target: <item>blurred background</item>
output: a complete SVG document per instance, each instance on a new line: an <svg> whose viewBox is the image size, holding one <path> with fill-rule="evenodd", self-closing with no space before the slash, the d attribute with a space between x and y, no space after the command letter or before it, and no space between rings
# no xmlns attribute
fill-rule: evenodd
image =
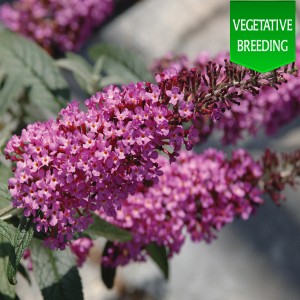
<svg viewBox="0 0 300 300"><path fill-rule="evenodd" d="M99 269L99 260L102 241L93 249L88 262L81 270L86 300L142 299L189 300L257 300L300 300L300 191L286 190L287 201L279 208L269 201L247 222L237 221L221 231L217 240L210 245L204 243L196 244L187 241L180 254L171 261L171 273L169 282L165 281L154 263L132 264L124 269L119 267L116 288L109 292L101 283ZM102 42L117 44L138 51L149 65L157 58L170 51L187 54L191 59L203 51L213 54L229 50L229 1L219 0L162 0L151 0L133 1L119 0L115 14L90 40L82 49L82 54L86 54L86 49L94 43ZM236 146L247 148L252 154L260 156L265 148L287 151L300 148L300 117L282 129L273 138L268 138L262 133L255 138L249 138ZM23 279L19 278L18 292L21 300L41 299L39 292L31 289ZM212 146L221 149L219 137L215 135L201 148ZM296 0L298 7L300 0ZM75 98L81 96L74 94ZM230 151L232 147L225 150Z"/></svg>

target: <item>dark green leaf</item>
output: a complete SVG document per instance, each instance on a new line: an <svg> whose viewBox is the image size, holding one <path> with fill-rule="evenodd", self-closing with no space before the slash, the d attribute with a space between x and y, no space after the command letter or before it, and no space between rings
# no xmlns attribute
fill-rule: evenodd
<svg viewBox="0 0 300 300"><path fill-rule="evenodd" d="M40 241L34 240L30 248L34 274L43 296L44 300L82 300L83 298L82 285L78 270L76 266L74 258L68 249L61 251L60 250L54 251L44 247Z"/></svg>
<svg viewBox="0 0 300 300"><path fill-rule="evenodd" d="M116 241L125 242L131 240L132 236L129 232L114 225L102 219L98 216L94 215L94 221L92 225L88 228L87 233L105 238L112 241Z"/></svg>
<svg viewBox="0 0 300 300"><path fill-rule="evenodd" d="M169 268L167 254L166 248L163 246L158 245L154 242L153 242L148 245L147 245L146 249L148 253L153 260L159 267L163 273L165 278L168 279L169 273Z"/></svg>
<svg viewBox="0 0 300 300"><path fill-rule="evenodd" d="M60 110L60 101L69 97L69 93L66 82L55 64L53 59L41 48L35 43L14 33L8 32L7 30L0 33L0 64L11 79L21 78L17 84L20 85L24 88L29 88L28 94L31 104L39 111L39 115L33 116L39 119L44 118L48 118Z"/></svg>
<svg viewBox="0 0 300 300"><path fill-rule="evenodd" d="M31 280L29 275L25 267L20 263L18 267L18 271L31 286Z"/></svg>
<svg viewBox="0 0 300 300"><path fill-rule="evenodd" d="M102 44L93 46L90 50L90 54L94 61L97 61L100 57L104 57L104 60L102 68L107 74L116 81L115 83L126 83L144 81L153 81L153 78L143 60L135 53L127 49L122 48L114 45L104 45Z"/></svg>
<svg viewBox="0 0 300 300"><path fill-rule="evenodd" d="M14 241L14 237L16 233L16 229L13 226L2 220L0 220L0 236L4 237L7 241L8 240L12 245Z"/></svg>
<svg viewBox="0 0 300 300"><path fill-rule="evenodd" d="M113 287L116 273L116 268L112 267L105 266L102 262L101 264L101 277L106 287L110 289ZM102 256L107 255L108 250L112 247L114 247L113 243L109 241L106 243Z"/></svg>
<svg viewBox="0 0 300 300"><path fill-rule="evenodd" d="M18 267L20 261L23 256L25 250L29 245L33 236L34 231L32 225L31 220L27 218L23 217L15 234L13 238L13 242L12 244L13 248L11 252L10 253L9 260L7 268L7 275L8 279L11 284L16 284L16 280L15 278Z"/></svg>
<svg viewBox="0 0 300 300"><path fill-rule="evenodd" d="M0 235L0 299L3 300L11 300L15 299L15 286L10 284L7 279L5 270L6 270L8 259L9 254L11 250L11 244L7 242L5 238L4 237Z"/></svg>

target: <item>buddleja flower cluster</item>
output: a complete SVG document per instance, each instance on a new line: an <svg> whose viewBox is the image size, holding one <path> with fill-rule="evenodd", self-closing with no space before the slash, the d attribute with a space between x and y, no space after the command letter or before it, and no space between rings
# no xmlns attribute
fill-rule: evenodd
<svg viewBox="0 0 300 300"><path fill-rule="evenodd" d="M129 193L134 193L137 183L147 181L156 181L161 172L159 167L155 160L158 156L157 150L163 147L167 138L174 147L174 153L178 152L181 146L183 138L183 128L176 125L169 125L166 118L171 113L166 105L159 105L155 96L155 92L147 93L144 87L140 85L127 86L122 92L117 88L112 87L105 93L100 93L88 100L86 113L79 110L79 104L74 102L61 112L59 120L40 123L36 123L23 130L21 137L14 136L7 145L6 152L16 164L15 178L9 180L9 188L14 200L13 206L24 209L24 215L28 217L33 216L37 231L51 232L47 243L53 247L64 247L65 240L70 240L75 232L80 232L87 227L92 220L90 211L94 211L103 207L107 214L115 215L115 208L120 208L122 199L126 199Z"/></svg>
<svg viewBox="0 0 300 300"><path fill-rule="evenodd" d="M6 27L27 37L31 38L54 55L58 50L63 51L78 50L81 46L91 34L93 30L103 23L111 14L113 10L113 0L19 0L9 4L4 4L0 9L0 18Z"/></svg>
<svg viewBox="0 0 300 300"><path fill-rule="evenodd" d="M245 150L240 149L233 152L232 157L228 157L221 151L213 149L208 149L201 154L183 151L175 163L170 165L167 159L161 156L158 160L164 173L161 177L159 182L150 186L140 184L135 195L131 195L123 202L122 210L117 211L116 218L108 217L103 210L97 211L97 214L112 223L131 232L133 239L125 243L111 243L102 258L102 263L107 266L114 267L127 264L132 261L147 261L147 245L154 242L158 245L166 247L169 258L179 252L188 234L194 242L204 241L209 243L215 239L219 230L229 223L238 218L246 220L264 203L263 194L269 195L275 204L279 205L285 198L282 192L287 185L294 187L300 183L296 180L300 175L300 150L290 153L276 153L267 149L260 161L255 161ZM71 242L69 247L76 256L78 266L82 266L94 244L90 238L84 237ZM24 258L28 260L28 269L32 269L29 250L25 252Z"/></svg>
<svg viewBox="0 0 300 300"><path fill-rule="evenodd" d="M255 135L260 128L264 128L268 135L274 134L284 125L292 120L300 114L300 81L297 77L287 76L288 82L279 87L277 91L269 86L263 87L258 94L244 94L243 99L240 104L232 106L230 110L226 110L218 122L212 122L211 119L204 116L198 119L198 135L197 142L200 143L204 142L214 130L218 130L222 132L222 143L227 144L236 143L248 133ZM151 68L153 74L160 73L163 69L176 68L179 72L194 66L204 69L207 62L212 58L206 53L201 53L193 63L184 55L177 55L169 53L163 57L155 61ZM222 52L212 59L219 64L225 59L229 59L229 54ZM300 46L300 40L297 41L297 55L299 58ZM296 60L296 67L300 66L299 60Z"/></svg>
<svg viewBox="0 0 300 300"><path fill-rule="evenodd" d="M206 73L199 69L184 70L178 73L174 68L156 75L157 85L142 82L125 86L121 89L113 86L108 87L104 92L97 94L86 101L86 112L80 111L78 102L73 102L61 111L59 118L45 122L32 124L22 131L21 137L13 136L5 148L6 157L15 163L14 178L9 180L9 189L14 200L13 206L24 209L24 215L33 219L37 231L47 234L45 242L49 247L63 249L76 233L85 230L92 221L91 212L101 209L109 216L113 216L130 194L134 194L139 184L146 185L156 183L163 173L157 160L159 151L167 154L171 161L175 161L183 145L191 150L197 128L189 123L197 123L198 118L205 114L214 118L219 117L220 111L217 103L221 101L228 105L247 92L255 93L264 85L278 85L285 81L284 72L295 72L287 69L265 74L260 74L226 62L224 66L211 63L207 64Z"/></svg>
<svg viewBox="0 0 300 300"><path fill-rule="evenodd" d="M243 150L233 151L232 158L228 158L223 152L213 149L209 149L200 154L182 151L177 162L170 165L166 158L160 157L159 162L164 173L159 182L151 187L140 186L139 191L134 195L129 197L123 202L122 209L117 212L116 218L107 217L105 213L100 212L100 216L105 217L108 221L128 230L133 234L133 240L125 243L116 243L107 251L107 255L102 258L103 263L111 266L126 265L130 260L141 261L146 259L146 246L152 242L165 246L169 257L179 252L185 239L184 232L188 233L193 241L202 241L211 242L216 236L216 232L226 224L231 222L236 218L247 220L252 213L264 202L261 196L263 192L257 185L263 174L261 165L253 160L251 156Z"/></svg>
<svg viewBox="0 0 300 300"><path fill-rule="evenodd" d="M208 149L200 154L183 151L177 161L170 165L165 157L158 158L164 174L158 183L147 187L140 185L136 194L128 197L124 202L121 210L117 212L116 218L109 217L102 211L98 212L99 216L104 217L110 222L131 232L133 237L131 241L124 243L110 243L102 258L102 263L107 266L114 267L127 264L132 261L147 261L147 245L153 242L160 246L166 247L169 258L179 252L188 234L194 242L204 241L209 243L215 239L218 231L237 218L247 220L260 206L264 204L263 195L269 195L275 204L279 205L285 198L282 192L287 185L294 187L300 183L296 180L300 175L300 150L290 153L275 153L267 149L260 161L255 161L245 150L241 149L234 151L231 157L227 157L224 152L213 149ZM89 248L84 248L89 242L79 239L77 244L81 244L85 251L75 252L81 263L87 258Z"/></svg>

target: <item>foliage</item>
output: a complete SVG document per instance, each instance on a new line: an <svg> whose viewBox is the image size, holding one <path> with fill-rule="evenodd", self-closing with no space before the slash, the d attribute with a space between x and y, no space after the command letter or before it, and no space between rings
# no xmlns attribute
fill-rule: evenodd
<svg viewBox="0 0 300 300"><path fill-rule="evenodd" d="M51 251L50 249L43 247L40 241L34 240L30 247L32 259L34 275L37 280L38 285L41 290L44 300L50 300L54 299L63 300L79 300L83 299L83 295L81 281L76 265L75 260L69 250L61 251Z"/></svg>
<svg viewBox="0 0 300 300"><path fill-rule="evenodd" d="M1 98L1 112L3 114L7 110L8 106L16 105L15 101L10 101L6 98L5 93L13 100L18 100L21 90L25 94L28 102L25 108L30 117L29 122L36 120L47 119L58 113L62 106L69 97L69 92L67 84L55 64L53 59L42 49L32 42L11 32L5 31L0 34L0 64L3 69L5 74L7 74L7 78L4 84L5 89L2 89L1 92L5 97Z"/></svg>
<svg viewBox="0 0 300 300"><path fill-rule="evenodd" d="M114 241L125 242L131 240L131 234L127 231L116 226L108 222L96 215L94 215L94 220L93 222L87 230L87 233L93 236L99 237L103 237L109 240Z"/></svg>
<svg viewBox="0 0 300 300"><path fill-rule="evenodd" d="M166 248L164 246L160 246L153 242L146 247L148 253L155 263L158 265L162 272L166 280L169 276L169 268L167 254Z"/></svg>
<svg viewBox="0 0 300 300"><path fill-rule="evenodd" d="M93 61L93 64L91 64L81 56L73 53L66 53L66 58L59 59L56 63L59 67L72 72L76 81L82 90L85 91L88 96L92 95L103 88L111 84L115 84L119 85L133 82L146 81L153 81L153 77L145 64L138 54L118 46L106 45L94 45L90 50L90 55Z"/></svg>

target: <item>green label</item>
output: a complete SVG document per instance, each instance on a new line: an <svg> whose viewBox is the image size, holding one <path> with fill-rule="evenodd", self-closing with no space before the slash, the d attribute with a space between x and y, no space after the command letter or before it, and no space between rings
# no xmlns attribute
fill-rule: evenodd
<svg viewBox="0 0 300 300"><path fill-rule="evenodd" d="M261 1L257 0L248 1L242 0L231 0L230 5L230 60L233 62L262 73L271 71L284 65L294 62L296 58L296 2L289 0L284 1L272 0Z"/></svg>

